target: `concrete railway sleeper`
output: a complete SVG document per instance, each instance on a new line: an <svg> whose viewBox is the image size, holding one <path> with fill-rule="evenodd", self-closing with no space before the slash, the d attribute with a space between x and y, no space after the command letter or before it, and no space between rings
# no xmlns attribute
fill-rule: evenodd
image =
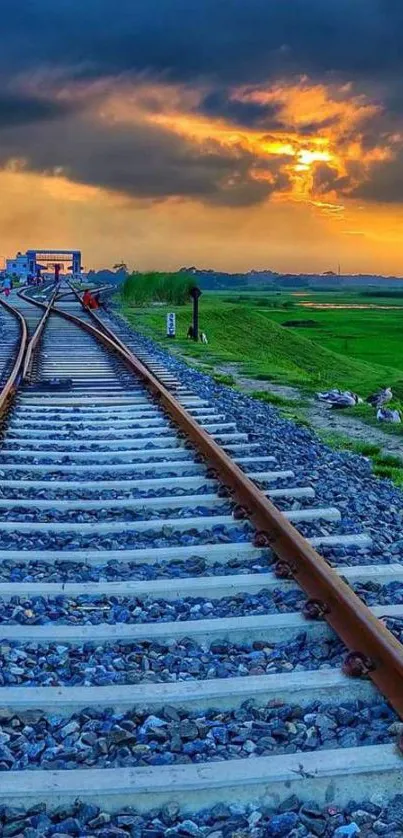
<svg viewBox="0 0 403 838"><path fill-rule="evenodd" d="M230 807L256 800L274 806L295 794L303 801L348 803L353 781L357 797L398 792L402 785L403 649L398 639L403 622L403 569L398 560L378 563L366 531L354 524L347 526L336 504L316 500L315 479L296 479L291 458L282 461L254 434L253 438L213 400L196 393L147 343L108 316L82 310L79 298L66 302L52 290L44 301L31 300L46 312L39 328L22 326L30 299L11 297L25 337L17 371L4 399L4 425L0 465L0 805L74 807L77 797L95 812L122 809L122 828L135 828L131 806L141 813L177 802L184 812L219 803ZM194 824L187 833L167 824L169 835L218 835ZM70 380L65 390L34 386L54 377ZM315 548L328 550L326 560ZM15 398L17 383L26 374Z"/></svg>

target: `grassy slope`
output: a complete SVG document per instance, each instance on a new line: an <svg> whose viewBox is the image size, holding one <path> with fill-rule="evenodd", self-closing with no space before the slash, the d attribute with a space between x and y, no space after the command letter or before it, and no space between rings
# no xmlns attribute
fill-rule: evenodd
<svg viewBox="0 0 403 838"><path fill-rule="evenodd" d="M247 305L228 305L206 298L201 308L201 326L208 335L209 343L207 347L194 345L184 339L191 317L189 306L176 308L178 339L174 342L185 352L212 362L241 362L245 373L315 389L319 387L334 386L347 387L365 393L386 383L395 384L400 381L398 387L403 397L403 371L389 367L372 364L334 352L312 341L311 337L291 329L284 328L270 319L270 315ZM165 316L167 309L161 307L142 311L125 308L125 313L134 325L148 328L156 338L165 340ZM281 314L282 319L294 318L295 312L285 312ZM305 318L312 315L304 311Z"/></svg>
<svg viewBox="0 0 403 838"><path fill-rule="evenodd" d="M298 335L302 333L308 338L326 348L372 364L391 366L403 370L403 311L395 310L332 310L324 311L296 308L289 312L271 311L260 311L264 316L280 324L287 320L314 320L317 324L317 328L296 330Z"/></svg>

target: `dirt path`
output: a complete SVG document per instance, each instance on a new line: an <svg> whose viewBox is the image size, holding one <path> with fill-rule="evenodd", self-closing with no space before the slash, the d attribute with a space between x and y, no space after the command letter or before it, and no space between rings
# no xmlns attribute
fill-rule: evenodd
<svg viewBox="0 0 403 838"><path fill-rule="evenodd" d="M216 367L216 371L225 374L231 374L234 378L236 385L244 392L249 393L256 390L268 392L296 401L296 409L301 416L307 419L314 429L321 431L338 433L357 441L376 444L381 447L383 453L399 455L403 458L403 438L390 435L355 418L350 415L343 415L342 412L329 410L325 405L318 402L312 398L308 398L295 387L281 385L244 376L238 373L239 364L234 363L228 363ZM308 403L304 408L298 404L302 400Z"/></svg>

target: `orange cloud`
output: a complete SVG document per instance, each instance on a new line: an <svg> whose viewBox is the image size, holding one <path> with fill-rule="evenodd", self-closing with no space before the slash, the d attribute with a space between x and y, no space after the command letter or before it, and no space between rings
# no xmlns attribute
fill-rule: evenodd
<svg viewBox="0 0 403 838"><path fill-rule="evenodd" d="M317 164L327 163L336 171L339 185L343 182L344 194L367 176L372 163L391 157L391 140L370 148L366 147L363 138L366 124L381 111L381 105L369 101L362 95L355 95L349 85L314 84L304 77L292 84L280 82L269 87L243 87L232 91L229 101L275 107L278 125L265 130L264 126L247 126L230 121L223 115L205 115L200 106L207 89L190 90L186 87L142 81L134 88L125 88L124 92L110 91L99 113L100 118L121 122L130 122L136 120L159 126L188 140L195 145L204 145L213 140L225 148L240 147L256 157L256 173L266 160L279 157L279 165L288 177L290 183L285 192L287 200L312 203L319 212L325 211L320 200L315 202L314 185L314 173ZM322 192L320 197L338 205L338 196L332 187L327 195Z"/></svg>
<svg viewBox="0 0 403 838"><path fill-rule="evenodd" d="M1 257L9 256L19 249L37 246L45 241L48 247L81 247L86 267L101 267L119 261L123 256L130 265L140 269L175 269L187 264L232 271L269 268L288 272L336 270L339 260L344 272L367 272L402 273L401 232L403 224L403 207L368 206L353 202L333 206L331 202L321 201L321 207L289 200L282 194L266 204L243 208L208 207L191 200L156 203L123 199L104 190L73 186L64 178L10 171L0 174L0 188L3 199L0 208L0 224L2 235ZM344 218L345 224L334 223L337 215ZM347 231L360 231L362 235L352 235Z"/></svg>
<svg viewBox="0 0 403 838"><path fill-rule="evenodd" d="M267 202L246 207L209 207L189 197L159 201L138 200L95 186L73 183L62 168L47 175L28 174L24 158L10 160L6 171L0 172L0 187L3 197L0 219L5 252L37 245L46 230L47 245L58 247L62 243L83 248L87 265L101 266L124 258L138 268L177 268L187 263L233 271L267 267L287 271L321 271L342 265L343 271L366 271L401 272L401 236L403 208L359 203L349 198L347 190L367 177L374 162L390 159L403 139L398 132L369 147L365 141L366 126L380 114L380 106L353 94L352 88L313 84L304 78L292 85L280 83L266 89L239 88L231 93L235 101L274 105L277 123L266 129L264 123L246 126L219 115L205 115L200 108L205 91L148 81L109 83L88 90L87 116L97 124L133 123L160 127L185 139L196 148L216 143L224 150L241 148L254 156L250 178L273 183L273 165L285 172L291 182L283 181ZM323 189L315 192L315 175L321 167L328 167L331 177L323 179ZM74 97L72 89L62 95ZM78 96L85 98L82 88Z"/></svg>

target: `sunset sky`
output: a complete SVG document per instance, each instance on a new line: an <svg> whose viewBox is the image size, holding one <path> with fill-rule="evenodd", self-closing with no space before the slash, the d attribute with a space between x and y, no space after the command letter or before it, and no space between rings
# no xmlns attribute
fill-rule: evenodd
<svg viewBox="0 0 403 838"><path fill-rule="evenodd" d="M266 268L292 272L336 270L339 262L344 273L365 272L403 275L403 2L397 0L108 0L1 0L0 97L0 258L30 247L82 248L86 268L107 266L122 259L136 269L174 269L187 264L232 271Z"/></svg>

